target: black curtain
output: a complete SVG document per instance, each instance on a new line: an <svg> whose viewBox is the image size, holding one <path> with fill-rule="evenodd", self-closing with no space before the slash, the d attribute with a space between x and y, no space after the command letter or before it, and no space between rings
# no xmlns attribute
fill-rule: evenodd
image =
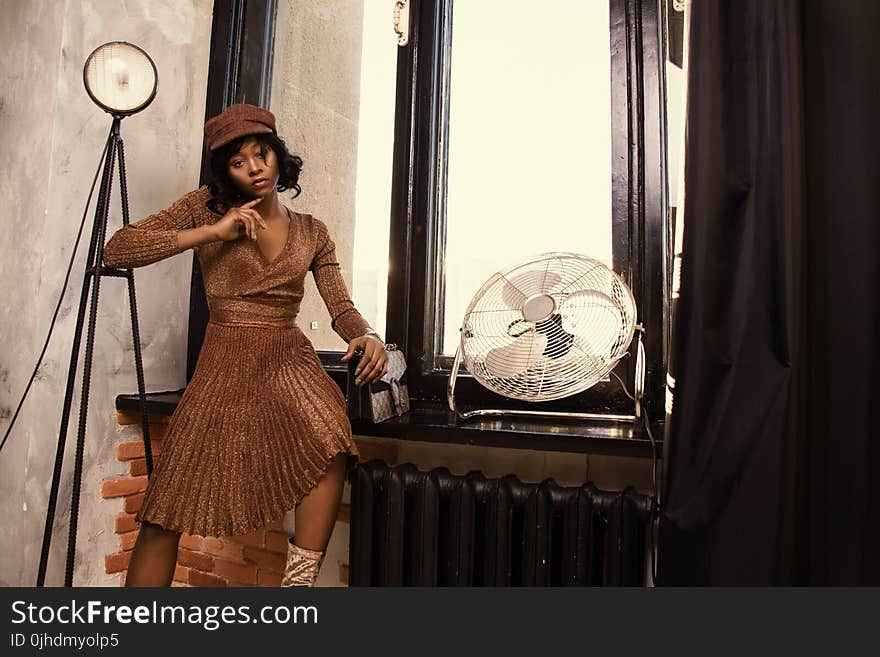
<svg viewBox="0 0 880 657"><path fill-rule="evenodd" d="M659 557L661 585L880 584L880 429L875 423L880 363L880 270L876 253L880 245L880 33L880 2L851 0L746 0L725 2L696 0L691 3L686 140L684 237L680 297L676 303L670 369L675 385L672 414L668 419Z"/></svg>

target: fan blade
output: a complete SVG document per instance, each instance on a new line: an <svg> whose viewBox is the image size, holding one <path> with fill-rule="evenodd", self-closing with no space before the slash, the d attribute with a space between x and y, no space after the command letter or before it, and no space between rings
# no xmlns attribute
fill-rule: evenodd
<svg viewBox="0 0 880 657"><path fill-rule="evenodd" d="M505 277L506 282L501 294L503 303L510 308L520 309L528 297L545 292L560 282L561 278L556 272L533 269L513 275L509 278Z"/></svg>
<svg viewBox="0 0 880 657"><path fill-rule="evenodd" d="M619 340L623 325L622 311L610 296L596 290L582 290L569 295L561 304L559 310L562 320L563 330L580 337L585 348L588 344L590 353L607 357Z"/></svg>
<svg viewBox="0 0 880 657"><path fill-rule="evenodd" d="M550 317L535 324L536 330L546 335L548 339L544 354L547 358L559 359L567 355L571 348L574 339L574 335L564 329L562 322L562 316L558 313L554 313Z"/></svg>
<svg viewBox="0 0 880 657"><path fill-rule="evenodd" d="M529 331L517 337L513 343L502 347L491 349L486 356L485 363L486 369L491 375L504 378L512 378L531 368L540 360L547 345L547 337L545 333Z"/></svg>

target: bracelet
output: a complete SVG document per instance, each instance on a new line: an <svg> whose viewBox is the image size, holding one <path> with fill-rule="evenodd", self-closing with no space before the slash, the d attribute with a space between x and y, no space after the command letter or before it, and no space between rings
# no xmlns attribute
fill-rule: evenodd
<svg viewBox="0 0 880 657"><path fill-rule="evenodd" d="M372 329L369 329L369 330L365 332L364 336L369 335L373 335L377 337L378 339L384 343L384 340L383 340L378 332Z"/></svg>

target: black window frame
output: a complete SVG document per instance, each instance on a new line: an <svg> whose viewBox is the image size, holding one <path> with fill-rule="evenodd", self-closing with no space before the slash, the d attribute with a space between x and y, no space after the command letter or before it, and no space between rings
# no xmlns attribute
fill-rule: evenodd
<svg viewBox="0 0 880 657"><path fill-rule="evenodd" d="M667 210L663 68L665 62L663 28L664 3L657 0L610 0L612 123L612 216L613 266L636 296L647 358L644 404L655 423L661 423L667 357L670 236L666 220ZM410 42L398 52L389 249L390 264L385 340L400 345L407 357L411 399L444 405L451 358L434 356L442 325L431 312L433 295L442 284L437 255L444 245L436 218L438 179L442 174L442 157L438 157L444 66L450 44L442 38L451 18L452 0L410 0ZM249 102L268 107L278 1L215 0L206 117L215 115L232 102ZM499 407L632 413L632 404L615 381L603 382L579 395L562 400L531 404L505 399L484 388L462 369L456 385L456 402L462 407ZM198 261L194 256L188 347L187 382L192 377L209 316ZM318 350L326 371L344 390L347 368L338 361L340 351ZM631 389L635 364L635 339L629 354L614 370ZM203 160L203 181L207 174L207 155Z"/></svg>

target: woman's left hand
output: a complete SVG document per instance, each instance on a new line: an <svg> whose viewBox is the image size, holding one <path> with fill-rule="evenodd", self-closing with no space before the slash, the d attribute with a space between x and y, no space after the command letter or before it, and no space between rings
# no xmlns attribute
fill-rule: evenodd
<svg viewBox="0 0 880 657"><path fill-rule="evenodd" d="M347 352L341 357L341 361L349 361L354 355L357 348L363 349L363 355L355 373L356 377L355 382L358 386L379 380L387 371L388 358L383 340L371 334L351 339L349 343Z"/></svg>

